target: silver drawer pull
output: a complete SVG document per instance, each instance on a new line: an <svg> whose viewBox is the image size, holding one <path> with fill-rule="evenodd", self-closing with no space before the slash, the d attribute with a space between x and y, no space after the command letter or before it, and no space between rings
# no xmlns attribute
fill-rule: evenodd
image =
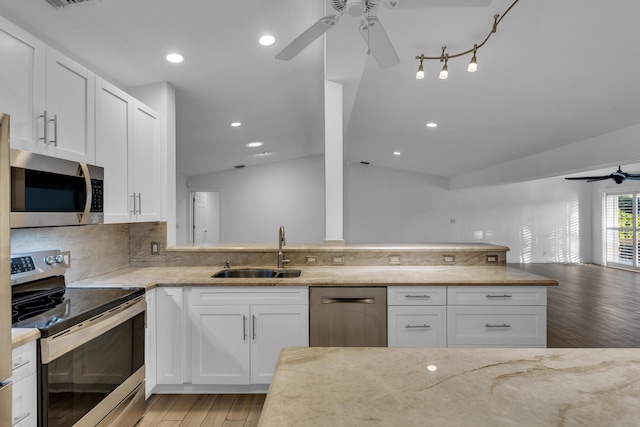
<svg viewBox="0 0 640 427"><path fill-rule="evenodd" d="M512 295L505 294L503 295L486 295L486 298L512 298Z"/></svg>
<svg viewBox="0 0 640 427"><path fill-rule="evenodd" d="M12 366L12 370L16 370L30 363L30 359L29 361L28 359L21 362L14 362Z"/></svg>
<svg viewBox="0 0 640 427"><path fill-rule="evenodd" d="M414 298L425 299L429 299L432 297L429 295L405 295L405 298Z"/></svg>
<svg viewBox="0 0 640 427"><path fill-rule="evenodd" d="M375 298L351 297L322 297L321 302L323 304L346 303L354 303L371 304L375 304Z"/></svg>
<svg viewBox="0 0 640 427"><path fill-rule="evenodd" d="M246 316L243 315L242 319L243 333L243 341L246 341L247 337L246 328L246 323L247 319Z"/></svg>
<svg viewBox="0 0 640 427"><path fill-rule="evenodd" d="M17 417L14 417L12 421L12 426L16 425L31 415L30 412L27 412L27 413Z"/></svg>
<svg viewBox="0 0 640 427"><path fill-rule="evenodd" d="M420 325L410 325L408 324L404 327L407 329L424 328L430 328L431 326L426 324Z"/></svg>
<svg viewBox="0 0 640 427"><path fill-rule="evenodd" d="M486 324L485 327L488 328L511 328L511 325L507 324L496 325Z"/></svg>

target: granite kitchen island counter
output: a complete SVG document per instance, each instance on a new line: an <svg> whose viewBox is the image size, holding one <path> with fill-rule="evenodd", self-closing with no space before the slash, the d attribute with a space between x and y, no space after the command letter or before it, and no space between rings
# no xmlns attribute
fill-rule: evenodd
<svg viewBox="0 0 640 427"><path fill-rule="evenodd" d="M636 426L640 417L640 349L497 349L393 348L317 348L286 348L281 353L259 423L259 427L308 426L512 426L516 425L593 426Z"/></svg>

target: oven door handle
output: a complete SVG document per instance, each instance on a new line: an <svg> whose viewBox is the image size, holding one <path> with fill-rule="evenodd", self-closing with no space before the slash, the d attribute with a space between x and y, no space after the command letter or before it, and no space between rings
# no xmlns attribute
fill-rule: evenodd
<svg viewBox="0 0 640 427"><path fill-rule="evenodd" d="M90 174L89 169L86 163L80 163L79 165L78 176L84 177L85 180L86 196L85 204L83 212L78 214L78 220L79 224L87 224L89 217L92 204L92 182Z"/></svg>
<svg viewBox="0 0 640 427"><path fill-rule="evenodd" d="M41 349L42 363L48 363L76 348L105 333L146 310L146 302L144 297L140 297L124 303L90 319L84 321L52 336L41 339Z"/></svg>

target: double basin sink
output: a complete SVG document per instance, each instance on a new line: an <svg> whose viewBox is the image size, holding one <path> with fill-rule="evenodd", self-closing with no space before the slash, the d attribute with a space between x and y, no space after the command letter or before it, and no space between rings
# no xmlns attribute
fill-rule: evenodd
<svg viewBox="0 0 640 427"><path fill-rule="evenodd" d="M302 271L298 270L270 269L252 268L238 268L236 269L225 269L218 272L211 276L213 278L292 278L299 277Z"/></svg>

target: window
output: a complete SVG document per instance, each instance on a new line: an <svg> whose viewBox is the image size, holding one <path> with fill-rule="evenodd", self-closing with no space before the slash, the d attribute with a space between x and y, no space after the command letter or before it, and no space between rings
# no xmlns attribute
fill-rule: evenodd
<svg viewBox="0 0 640 427"><path fill-rule="evenodd" d="M626 194L607 194L605 204L606 228L605 232L606 250L606 263L612 265L627 268L640 269L639 264L638 232L640 229L640 217L639 213L640 203L640 193L628 193Z"/></svg>

